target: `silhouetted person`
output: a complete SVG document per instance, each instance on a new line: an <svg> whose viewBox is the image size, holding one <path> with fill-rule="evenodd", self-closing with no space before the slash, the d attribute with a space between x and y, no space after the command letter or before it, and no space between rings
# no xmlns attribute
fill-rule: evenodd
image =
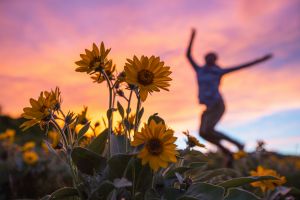
<svg viewBox="0 0 300 200"><path fill-rule="evenodd" d="M230 166L232 163L232 153L226 148L221 144L221 140L225 140L230 142L235 145L241 150L244 148L244 145L220 132L215 129L216 124L219 122L225 110L225 105L221 94L219 90L220 83L221 79L225 74L245 68L267 60L272 57L271 53L263 57L248 63L238 66L224 69L219 67L216 62L218 57L216 53L210 53L206 54L205 59L205 65L203 66L198 65L192 57L191 52L193 42L196 32L193 28L189 45L187 51L187 57L193 68L196 72L199 90L199 103L205 105L206 109L203 113L201 119L201 123L199 133L201 137L219 147L223 153L227 155L227 166Z"/></svg>

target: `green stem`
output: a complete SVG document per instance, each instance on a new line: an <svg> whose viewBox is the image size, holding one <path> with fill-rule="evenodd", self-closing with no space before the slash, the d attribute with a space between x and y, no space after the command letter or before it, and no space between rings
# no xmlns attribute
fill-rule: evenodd
<svg viewBox="0 0 300 200"><path fill-rule="evenodd" d="M59 126L55 120L56 119L52 118L51 121L54 125L57 130L59 131L62 136L66 150L67 162L71 171L73 183L73 185L77 190L79 195L82 200L84 199L82 194L78 187L78 176L76 172L75 174L75 171L71 156L71 149L69 148L67 139L63 131Z"/></svg>
<svg viewBox="0 0 300 200"><path fill-rule="evenodd" d="M57 123L53 117L51 120L52 123L55 127L60 133L63 139L64 143L66 149L68 149L68 142L66 137L64 133Z"/></svg>
<svg viewBox="0 0 300 200"><path fill-rule="evenodd" d="M77 175L75 168L76 170L76 168L73 163L72 159L69 152L68 153L67 155L68 159L67 157L68 162L71 172L73 180L73 188L74 186L77 190L80 198L82 200L84 199L84 197L78 186L79 185L79 181L78 174Z"/></svg>
<svg viewBox="0 0 300 200"><path fill-rule="evenodd" d="M109 88L109 112L111 112L110 116L106 116L108 117L108 135L109 135L108 137L109 141L108 146L109 144L108 153L108 158L112 157L111 156L112 148L111 150L112 146L111 136L112 132L112 120L113 110L112 112L113 106L113 89L112 84L109 78L103 69L101 72L106 80Z"/></svg>
<svg viewBox="0 0 300 200"><path fill-rule="evenodd" d="M137 104L136 113L134 127L134 134L137 132L139 124L138 120L138 116L140 111L141 104L141 100L139 95L137 95Z"/></svg>
<svg viewBox="0 0 300 200"><path fill-rule="evenodd" d="M155 182L155 174L152 170L152 179L151 186L153 190L154 188L155 184L154 186Z"/></svg>
<svg viewBox="0 0 300 200"><path fill-rule="evenodd" d="M129 113L130 113L129 111L132 97L132 93L133 93L131 89L129 96L127 107L126 112L126 120L129 124ZM125 131L126 137L125 142L126 152L128 152L128 142L127 138L129 138L130 134L130 130L131 126L128 131L127 127L124 126L124 123L123 125Z"/></svg>

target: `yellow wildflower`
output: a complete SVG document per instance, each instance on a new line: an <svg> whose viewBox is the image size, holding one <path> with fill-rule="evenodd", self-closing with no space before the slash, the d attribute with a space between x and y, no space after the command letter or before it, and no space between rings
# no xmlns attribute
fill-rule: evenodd
<svg viewBox="0 0 300 200"><path fill-rule="evenodd" d="M79 146L82 147L86 147L91 143L92 139L91 137L85 137L87 136L83 137L80 141Z"/></svg>
<svg viewBox="0 0 300 200"><path fill-rule="evenodd" d="M48 137L50 141L51 145L54 149L56 148L60 141L61 137L59 133L55 131L49 131L48 133Z"/></svg>
<svg viewBox="0 0 300 200"><path fill-rule="evenodd" d="M148 93L152 93L154 91L158 92L161 90L159 89L170 90L167 88L171 85L168 82L172 80L169 76L172 72L170 71L168 66L164 66L164 62L160 61L159 57L152 56L149 58L143 55L139 60L135 55L132 60L127 59L128 63L125 64L126 82L130 84L138 86L140 92L141 100L144 101L146 100Z"/></svg>
<svg viewBox="0 0 300 200"><path fill-rule="evenodd" d="M107 56L111 49L105 49L104 43L102 42L101 41L100 50L99 49L95 43L93 43L93 49L91 50L85 49L85 54L80 54L81 60L74 63L79 66L76 70L78 72L85 72L89 74L93 72L101 72L101 71L106 69L107 65L109 62L107 58Z"/></svg>
<svg viewBox="0 0 300 200"><path fill-rule="evenodd" d="M0 136L0 140L5 140L7 137L8 136L4 133L1 133Z"/></svg>
<svg viewBox="0 0 300 200"><path fill-rule="evenodd" d="M32 165L36 164L39 158L36 152L32 151L27 151L23 153L23 160L26 164L31 165Z"/></svg>
<svg viewBox="0 0 300 200"><path fill-rule="evenodd" d="M84 107L80 114L77 115L77 116L78 125L79 124L86 125L84 124L88 123L89 119L87 118L87 114L88 108L89 107L85 106Z"/></svg>
<svg viewBox="0 0 300 200"><path fill-rule="evenodd" d="M258 166L256 171L252 171L250 172L251 176L272 176L277 178L280 180L267 180L259 181L251 183L252 186L254 187L258 187L264 192L268 190L274 190L276 186L279 186L285 183L286 182L286 178L284 176L280 176L276 171L270 169L266 169L261 166Z"/></svg>
<svg viewBox="0 0 300 200"><path fill-rule="evenodd" d="M176 137L174 137L174 131L168 128L162 123L157 123L153 120L151 120L149 125L145 123L143 128L142 128L141 132L137 132L134 136L134 140L131 142L132 146L137 146L144 145L143 149L139 152L138 156L142 161L142 165L149 163L150 167L156 172L160 167L165 168L167 167L169 162L177 162L176 156L178 153L176 150L176 145L173 143L176 141Z"/></svg>
<svg viewBox="0 0 300 200"><path fill-rule="evenodd" d="M29 121L24 122L20 127L24 130L25 130L39 123L42 124L49 121L51 116L52 111L56 111L60 106L61 101L59 88L56 88L55 91L48 92L48 91L41 92L39 97L38 100L36 100L32 98L30 100L31 107L26 107L23 109L24 113L23 112L22 117L29 120Z"/></svg>
<svg viewBox="0 0 300 200"><path fill-rule="evenodd" d="M122 121L118 121L120 122L117 122L117 126L115 127L113 132L117 135L124 135L125 133L125 131L123 127Z"/></svg>
<svg viewBox="0 0 300 200"><path fill-rule="evenodd" d="M22 151L28 151L34 149L36 144L34 143L36 142L31 141L30 142L26 142L22 147Z"/></svg>
<svg viewBox="0 0 300 200"><path fill-rule="evenodd" d="M187 130L188 131L184 131L183 134L186 135L188 140L187 141L187 145L192 148L193 147L197 146L200 147L205 147L205 145L200 143L195 137L190 135L189 131Z"/></svg>
<svg viewBox="0 0 300 200"><path fill-rule="evenodd" d="M247 153L245 151L241 150L237 151L237 152L233 154L234 159L237 160L238 160L247 156Z"/></svg>
<svg viewBox="0 0 300 200"><path fill-rule="evenodd" d="M15 130L11 129L7 129L4 133L0 134L0 140L5 140L9 142L9 143L13 143L14 141L15 136L16 132Z"/></svg>
<svg viewBox="0 0 300 200"><path fill-rule="evenodd" d="M49 149L46 143L44 141L43 143L42 141L41 146L45 153L48 153L49 151Z"/></svg>

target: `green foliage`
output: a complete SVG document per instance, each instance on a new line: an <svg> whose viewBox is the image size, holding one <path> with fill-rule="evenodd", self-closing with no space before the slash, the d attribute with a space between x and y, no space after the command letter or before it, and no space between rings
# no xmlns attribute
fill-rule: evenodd
<svg viewBox="0 0 300 200"><path fill-rule="evenodd" d="M226 189L234 187L238 187L243 185L258 181L269 180L277 180L277 178L272 176L262 176L258 177L243 177L235 178L231 179L219 184L221 186L225 188Z"/></svg>
<svg viewBox="0 0 300 200"><path fill-rule="evenodd" d="M78 133L78 140L79 140L83 137L90 127L90 122L89 122L83 126Z"/></svg>
<svg viewBox="0 0 300 200"><path fill-rule="evenodd" d="M98 135L89 145L87 148L91 151L96 153L100 155L102 155L107 143L108 135L108 129L106 129Z"/></svg>
<svg viewBox="0 0 300 200"><path fill-rule="evenodd" d="M258 200L261 198L259 198L253 194L247 191L237 188L231 188L231 190L230 188L227 196L226 196L224 200Z"/></svg>
<svg viewBox="0 0 300 200"><path fill-rule="evenodd" d="M87 149L80 147L76 147L72 150L71 154L72 160L80 171L83 173L90 175L92 175L96 172L101 171L105 168L106 159L100 156L96 153Z"/></svg>
<svg viewBox="0 0 300 200"><path fill-rule="evenodd" d="M61 188L57 190L50 195L47 200L62 200L73 199L73 197L78 197L78 191L74 188L68 187L65 187Z"/></svg>
<svg viewBox="0 0 300 200"><path fill-rule="evenodd" d="M223 199L224 194L224 190L222 187L206 183L197 183L191 186L190 186L186 193L181 197L177 200L197 199L206 200L219 200Z"/></svg>

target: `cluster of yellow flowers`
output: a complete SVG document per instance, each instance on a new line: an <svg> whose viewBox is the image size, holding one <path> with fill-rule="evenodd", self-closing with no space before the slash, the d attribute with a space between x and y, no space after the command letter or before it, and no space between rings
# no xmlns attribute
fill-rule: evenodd
<svg viewBox="0 0 300 200"><path fill-rule="evenodd" d="M170 67L164 66L164 62L161 61L159 57L151 56L150 58L146 56L141 56L140 59L138 57L134 56L132 60L128 58L124 68L125 75L125 79L128 84L133 85L138 87L140 91L141 100L144 101L146 100L148 94L154 91L158 92L162 89L167 90L170 85L168 82L172 80L169 76L171 74ZM78 72L84 72L88 74L97 74L91 77L96 82L101 83L106 79L110 80L116 78L113 74L115 70L115 65L112 64L112 60L107 58L109 53L111 49L105 49L104 43L102 42L99 49L95 43L93 43L93 48L91 51L87 49L85 50L85 54L80 54L81 60L74 63L80 66L75 70ZM122 76L117 76L120 77L120 83L124 80Z"/></svg>
<svg viewBox="0 0 300 200"><path fill-rule="evenodd" d="M5 132L0 134L0 142L1 140L4 141L4 140L11 144L12 143L14 142L15 134L16 134L15 130L11 129L7 129Z"/></svg>
<svg viewBox="0 0 300 200"><path fill-rule="evenodd" d="M26 142L22 147L21 149L23 153L23 160L26 164L31 165L33 165L37 163L39 158L38 154L34 151L35 146L36 146L35 142L31 141L30 142Z"/></svg>
<svg viewBox="0 0 300 200"><path fill-rule="evenodd" d="M105 48L103 41L99 47L94 43L91 50L85 48L85 53L80 54L81 60L74 63L79 66L75 71L86 73L97 83L107 82L110 93L108 115L107 113L109 135L113 133L117 135L125 135L131 140L130 131L134 132L133 139L130 145L137 146L144 145L138 157L142 159L142 164L148 163L155 172L161 167L167 167L168 163L177 161L176 156L178 153L176 150L174 131L168 128L162 123L158 123L151 119L149 124L145 124L141 131L138 133L139 119L138 115L140 110L140 104L146 100L149 94L163 90L168 90L171 72L169 67L164 64L159 57L151 56L152 57L142 56L139 58L133 55L133 59L128 59L121 73L116 74L116 67L113 62L109 57L110 49ZM57 87L54 91L46 92L48 91L41 92L37 100L30 98L31 107L25 107L22 116L29 120L20 125L24 130L29 128L36 124L44 125L50 122L58 129L60 129L53 114L56 111L63 115L65 123L69 123L60 108L61 99L59 90ZM113 124L112 113L114 109L115 98L118 95L126 99L128 103L128 107L126 111L126 117L122 116L123 121L119 122L118 126L113 129ZM136 114L129 116L129 112L132 93L136 94L138 100ZM87 124L86 111L76 117L76 124ZM72 139L77 136L68 135L69 139L67 139L62 130L61 133L64 144L73 144ZM125 85L125 88L130 91L130 95L128 99L120 87L121 84ZM109 149L108 154L109 156L111 146L109 143ZM58 143L52 141L52 146ZM195 142L195 145L201 146L201 144ZM54 138L55 141L59 141L59 138ZM51 136L51 132L48 134Z"/></svg>
<svg viewBox="0 0 300 200"><path fill-rule="evenodd" d="M106 49L102 41L100 48L94 43L92 50L85 49L85 54L80 54L81 60L74 63L80 66L75 70L79 72L84 72L93 76L91 77L95 82L102 83L105 79L110 87L109 81L117 77L117 83L126 82L129 89L133 90L138 89L138 94L142 102L146 100L148 95L155 91L158 92L162 89L168 91L169 83L172 79L168 76L171 74L170 67L164 65L164 62L161 61L159 57L151 56L152 57L142 56L139 58L135 55L132 59L128 59L123 71L117 76L113 75L115 68L111 59L108 59L108 55L111 49ZM166 168L169 162L177 162L176 156L178 153L176 150L174 131L170 129L166 128L166 124L158 123L151 119L150 124L145 124L140 132L135 131L133 139L131 143L132 146L138 146L143 145L143 148L139 154L138 157L142 159L142 164L148 163L153 170L156 171L161 167ZM116 135L124 135L124 125L120 121L113 131ZM135 116L128 117L130 125L134 124ZM200 143L195 143L201 147Z"/></svg>
<svg viewBox="0 0 300 200"><path fill-rule="evenodd" d="M282 185L282 184L286 183L286 179L284 176L280 176L277 172L271 169L267 169L261 166L258 166L256 171L251 171L250 174L252 176L272 176L278 178L278 180L269 180L259 181L251 183L252 186L254 187L258 187L264 192L268 190L273 190L278 186Z"/></svg>
<svg viewBox="0 0 300 200"><path fill-rule="evenodd" d="M117 124L114 129L113 133L116 135L124 135L125 133L124 127L123 123L125 122L119 121L118 120ZM134 115L130 115L128 118L129 125L129 129L133 129L134 125L134 121L136 116ZM128 137L130 138L130 134Z"/></svg>
<svg viewBox="0 0 300 200"><path fill-rule="evenodd" d="M246 157L247 155L247 153L245 151L241 150L238 151L233 154L233 156L235 160L239 160Z"/></svg>

